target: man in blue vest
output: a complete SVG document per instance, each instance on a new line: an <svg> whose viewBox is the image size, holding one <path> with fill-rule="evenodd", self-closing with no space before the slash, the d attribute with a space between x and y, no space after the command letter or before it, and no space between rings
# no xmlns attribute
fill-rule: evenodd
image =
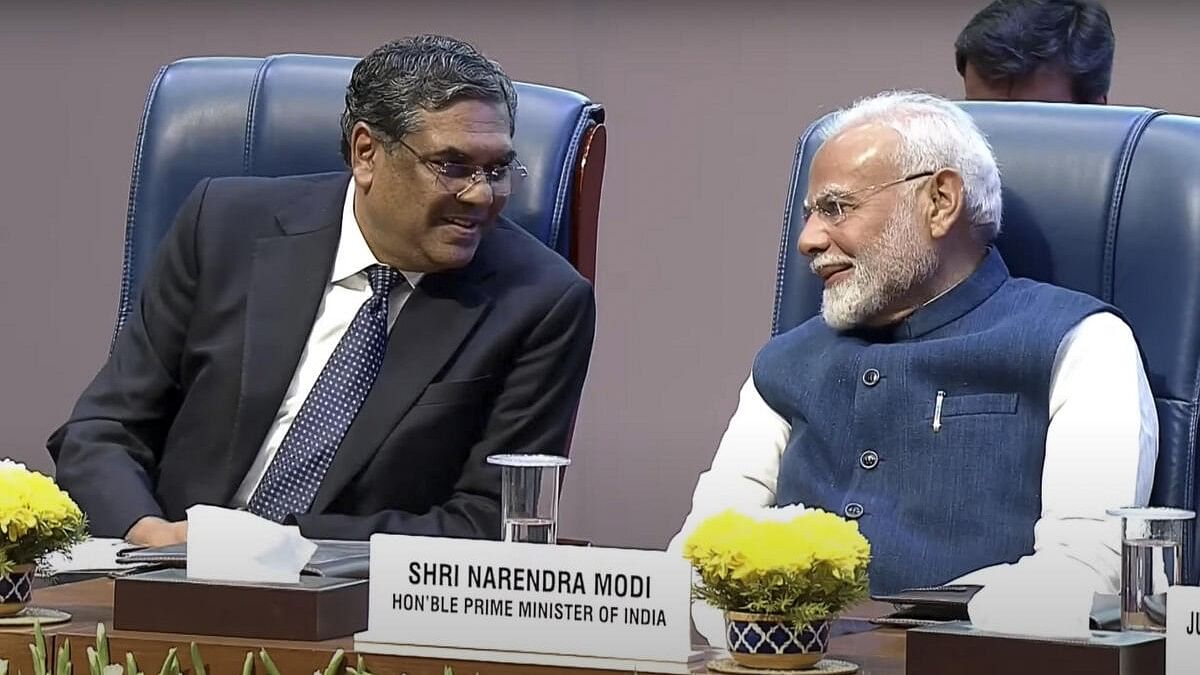
<svg viewBox="0 0 1200 675"><path fill-rule="evenodd" d="M1001 228L1001 181L992 150L968 114L948 101L924 94L888 93L861 101L840 113L811 164L800 249L825 284L820 315L773 339L759 353L711 468L699 478L689 519L671 545L676 551L701 519L724 508L757 509L794 504L823 509L856 521L873 546L869 575L873 594L957 581L1001 586L1062 577L1102 592L1115 592L1120 582L1120 531L1105 509L1148 501L1157 451L1157 417L1133 332L1114 310L1092 296L1012 276L992 243ZM698 612L697 625L705 634L721 632Z"/></svg>

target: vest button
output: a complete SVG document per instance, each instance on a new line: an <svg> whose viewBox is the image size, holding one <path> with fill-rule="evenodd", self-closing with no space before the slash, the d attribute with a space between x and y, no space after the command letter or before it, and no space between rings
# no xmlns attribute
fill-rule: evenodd
<svg viewBox="0 0 1200 675"><path fill-rule="evenodd" d="M879 456L874 450L865 450L860 456L860 465L863 469L870 470L876 467L879 462Z"/></svg>
<svg viewBox="0 0 1200 675"><path fill-rule="evenodd" d="M845 516L850 519L859 519L864 513L864 509L862 505L854 502L851 502L845 506L844 511Z"/></svg>
<svg viewBox="0 0 1200 675"><path fill-rule="evenodd" d="M863 384L869 387L875 386L880 381L880 372L874 368L870 368L864 372L862 378Z"/></svg>

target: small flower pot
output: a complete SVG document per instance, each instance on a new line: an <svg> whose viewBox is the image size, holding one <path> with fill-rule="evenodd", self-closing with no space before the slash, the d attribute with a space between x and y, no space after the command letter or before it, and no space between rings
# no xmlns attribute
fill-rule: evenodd
<svg viewBox="0 0 1200 675"><path fill-rule="evenodd" d="M727 611L725 615L726 625L726 646L733 660L741 665L749 668L790 670L810 668L820 661L827 651L830 633L830 623L828 619L811 622L797 628L788 620L779 616Z"/></svg>

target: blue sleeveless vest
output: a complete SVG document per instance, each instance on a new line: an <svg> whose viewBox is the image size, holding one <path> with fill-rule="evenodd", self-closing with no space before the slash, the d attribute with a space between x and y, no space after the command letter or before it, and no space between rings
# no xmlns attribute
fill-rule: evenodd
<svg viewBox="0 0 1200 675"><path fill-rule="evenodd" d="M869 573L872 593L891 593L905 588L941 584L979 568L1017 559L1032 552L1034 523L1041 514L1041 478L1049 413L1049 390L1053 364L1061 341L1072 328L1091 313L1114 310L1092 297L1050 285L1012 277L994 247L971 277L940 298L889 328L836 332L818 316L771 340L759 353L752 368L755 385L768 405L791 423L791 432L778 472L777 505L801 503L855 519L873 547Z"/></svg>

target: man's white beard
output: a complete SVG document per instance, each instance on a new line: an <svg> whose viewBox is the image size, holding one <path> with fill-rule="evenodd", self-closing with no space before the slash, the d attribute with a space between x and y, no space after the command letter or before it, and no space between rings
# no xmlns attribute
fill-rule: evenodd
<svg viewBox="0 0 1200 675"><path fill-rule="evenodd" d="M830 264L852 264L849 278L825 288L822 298L822 317L827 324L836 330L844 330L863 324L879 315L905 296L916 286L930 279L939 265L936 253L930 248L922 245L918 233L916 220L905 203L889 217L878 239L853 258L838 256L818 256L812 263L813 269Z"/></svg>

